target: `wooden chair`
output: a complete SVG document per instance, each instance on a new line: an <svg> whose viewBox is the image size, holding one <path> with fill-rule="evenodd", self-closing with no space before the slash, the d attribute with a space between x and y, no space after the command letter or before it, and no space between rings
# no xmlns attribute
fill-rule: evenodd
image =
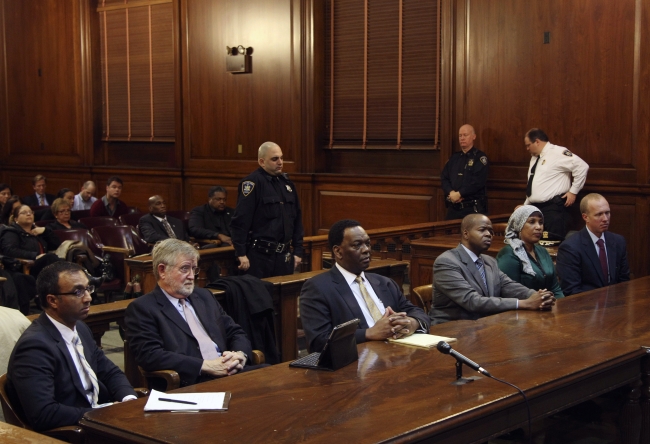
<svg viewBox="0 0 650 444"><path fill-rule="evenodd" d="M424 313L429 313L432 303L433 284L428 284L428 285L420 286L412 289L413 293L417 297L413 298L417 306L418 306L426 312Z"/></svg>
<svg viewBox="0 0 650 444"><path fill-rule="evenodd" d="M140 218L145 214L141 213L128 213L119 217L119 223L122 225L129 225L137 229L139 222Z"/></svg>
<svg viewBox="0 0 650 444"><path fill-rule="evenodd" d="M7 394L6 389L7 375L0 376L0 400L6 423L29 430L33 430L26 422L23 418L23 414L19 406L13 406ZM39 432L43 434L63 441L74 443L84 443L84 431L80 426L69 426L59 427L50 430Z"/></svg>
<svg viewBox="0 0 650 444"><path fill-rule="evenodd" d="M75 211L71 211L71 219L74 220L78 220L81 218L85 218L90 217L90 210L73 210Z"/></svg>
<svg viewBox="0 0 650 444"><path fill-rule="evenodd" d="M114 226L118 225L118 220L112 217L103 216L99 217L95 217L79 218L79 222L86 226L89 230L99 226Z"/></svg>
<svg viewBox="0 0 650 444"><path fill-rule="evenodd" d="M101 260L104 255L104 250L103 245L100 246L101 242L86 229L69 229L67 230L55 230L54 232L61 241L70 240L76 241L81 243L88 247L93 253L97 257ZM109 301L112 293L121 291L124 287L124 283L123 276L115 276L112 280L103 282L101 286L96 291L103 294L107 303ZM116 266L116 263L112 260L111 260L114 270ZM121 265L123 268L123 260L122 263L117 265Z"/></svg>
<svg viewBox="0 0 650 444"><path fill-rule="evenodd" d="M124 351L125 373L132 385L143 386L150 390L157 387L158 390L167 391L180 388L180 376L175 370L161 370L148 372L136 365L134 356L126 339L124 341ZM264 353L258 350L253 350L252 356L249 357L254 365L265 364L265 359Z"/></svg>
<svg viewBox="0 0 650 444"><path fill-rule="evenodd" d="M50 224L56 221L54 220L40 220L33 223L38 227L46 227Z"/></svg>

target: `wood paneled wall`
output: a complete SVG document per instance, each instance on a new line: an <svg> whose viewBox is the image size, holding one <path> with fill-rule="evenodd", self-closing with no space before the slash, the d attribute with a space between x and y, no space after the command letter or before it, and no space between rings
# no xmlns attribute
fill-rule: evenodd
<svg viewBox="0 0 650 444"><path fill-rule="evenodd" d="M174 0L176 143L109 144L100 142L101 120L96 0L0 0L0 56L7 62L0 67L0 181L9 182L20 195L31 193L31 177L38 172L48 176L50 193L63 186L76 188L92 177L102 195L106 177L118 173L125 179L124 201L145 211L148 196L163 193L170 208L189 208L206 202L207 189L216 184L227 188L229 206L235 206L238 181L256 167L256 148L270 139L283 146L286 170L297 184L307 234L314 234L342 217L357 218L368 228L443 219L445 213L438 175L456 144L457 128L465 122L477 128L477 144L488 153L491 165L489 180L490 213L505 213L523 201L528 157L523 144L524 133L533 126L546 130L552 142L570 148L591 164L584 192L601 191L612 206L612 230L627 236L633 272L638 276L650 273L646 250L650 239L645 229L650 195L650 37L650 0L442 0L441 151L323 150L325 121L323 100L324 10L320 0ZM250 74L233 75L225 72L226 46L253 46L253 68ZM575 227L581 226L580 216L574 208Z"/></svg>

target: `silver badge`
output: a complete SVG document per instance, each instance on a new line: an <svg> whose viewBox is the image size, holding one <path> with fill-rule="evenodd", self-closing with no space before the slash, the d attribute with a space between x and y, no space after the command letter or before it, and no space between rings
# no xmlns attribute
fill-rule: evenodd
<svg viewBox="0 0 650 444"><path fill-rule="evenodd" d="M292 192L292 189L288 184L284 186L286 187L286 188L288 192Z"/></svg>

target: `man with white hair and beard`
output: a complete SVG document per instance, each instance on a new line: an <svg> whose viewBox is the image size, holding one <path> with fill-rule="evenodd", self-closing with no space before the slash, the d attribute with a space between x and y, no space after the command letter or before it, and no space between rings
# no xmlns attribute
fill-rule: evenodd
<svg viewBox="0 0 650 444"><path fill-rule="evenodd" d="M218 377L230 376L243 371L252 352L251 345L244 331L223 309L208 290L195 287L195 278L198 273L199 254L189 243L170 238L156 244L152 252L153 270L158 285L153 291L133 301L128 307L125 314L126 335L137 364L147 371L170 369L179 373L182 387Z"/></svg>

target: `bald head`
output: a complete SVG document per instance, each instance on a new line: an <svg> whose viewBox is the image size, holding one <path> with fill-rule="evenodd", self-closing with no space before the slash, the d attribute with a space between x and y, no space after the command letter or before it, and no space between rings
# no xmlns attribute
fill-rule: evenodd
<svg viewBox="0 0 650 444"><path fill-rule="evenodd" d="M459 144L464 153L469 151L473 146L476 136L474 128L470 124L466 124L461 126L459 130Z"/></svg>
<svg viewBox="0 0 650 444"><path fill-rule="evenodd" d="M164 199L159 195L153 195L148 200L148 205L150 213L155 216L159 217L164 218L166 214L166 205Z"/></svg>
<svg viewBox="0 0 650 444"><path fill-rule="evenodd" d="M258 163L270 176L278 176L282 174L283 162L283 154L280 146L273 142L265 142L258 148Z"/></svg>
<svg viewBox="0 0 650 444"><path fill-rule="evenodd" d="M466 215L461 224L461 244L478 256L490 248L493 234L493 228L490 219L484 215L475 213L475 214Z"/></svg>
<svg viewBox="0 0 650 444"><path fill-rule="evenodd" d="M270 149L275 148L280 149L279 145L273 142L269 141L265 142L259 147L258 152L258 159L262 159L266 157L266 155Z"/></svg>

